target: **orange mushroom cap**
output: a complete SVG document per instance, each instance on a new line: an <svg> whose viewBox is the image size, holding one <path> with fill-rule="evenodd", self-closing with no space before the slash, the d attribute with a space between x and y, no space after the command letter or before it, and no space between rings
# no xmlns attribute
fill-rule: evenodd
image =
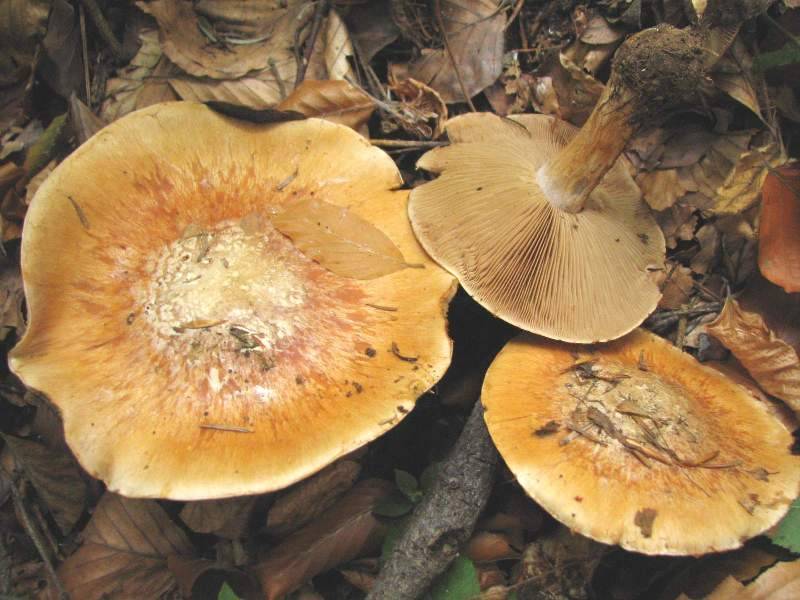
<svg viewBox="0 0 800 600"><path fill-rule="evenodd" d="M112 490L128 496L199 499L252 494L283 488L309 475L396 425L413 406L416 398L436 382L449 364L452 346L446 332L445 310L454 288L453 278L430 262L416 242L406 219L406 192L393 191L402 181L391 159L347 127L315 119L267 125L238 122L193 103L168 103L145 108L106 127L66 159L38 190L27 215L22 242L22 268L31 322L10 358L11 368L30 386L47 394L62 412L67 442L89 473L104 480ZM269 214L309 197L346 209L387 236L408 262L421 264L364 280L340 276L312 260L272 226Z"/></svg>
<svg viewBox="0 0 800 600"><path fill-rule="evenodd" d="M409 215L419 241L437 262L458 277L465 290L492 313L520 328L559 340L584 343L614 339L634 329L656 307L660 293L652 271L662 268L665 246L664 236L641 199L641 192L618 160L589 196L581 212L569 212L553 205L537 181L537 171L577 133L576 127L543 115L525 115L504 119L488 113L474 113L450 119L446 128L452 145L432 150L421 158L417 166L441 175L436 179L411 191Z"/></svg>
<svg viewBox="0 0 800 600"><path fill-rule="evenodd" d="M593 539L643 553L675 555L715 552L734 548L775 524L786 512L800 489L800 457L791 454L792 436L767 405L747 389L647 331L640 330L594 350L522 335L508 343L487 372L482 394L487 425L494 442L523 489L563 524Z"/></svg>

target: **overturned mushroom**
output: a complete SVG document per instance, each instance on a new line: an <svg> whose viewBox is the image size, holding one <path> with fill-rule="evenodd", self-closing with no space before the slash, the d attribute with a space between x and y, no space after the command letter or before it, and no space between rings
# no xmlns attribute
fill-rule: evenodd
<svg viewBox="0 0 800 600"><path fill-rule="evenodd" d="M659 337L639 329L624 338L592 350L523 335L508 344L489 368L482 395L489 432L520 485L551 514L573 530L599 541L650 554L699 554L735 548L776 523L787 511L800 486L800 457L791 454L792 435L762 400L715 369L703 365Z"/></svg>
<svg viewBox="0 0 800 600"><path fill-rule="evenodd" d="M616 52L612 76L595 110L581 130L551 117L527 115L505 119L489 114L467 114L451 120L446 128L453 145L428 152L417 165L440 175L437 179L412 191L408 212L419 240L433 258L458 277L466 291L493 313L521 328L557 339L575 342L590 342L614 339L632 330L656 307L660 294L651 272L662 267L665 247L663 235L641 199L641 193L618 157L634 131L668 107L695 92L703 73L702 54L693 34L666 26L637 33Z"/></svg>
<svg viewBox="0 0 800 600"><path fill-rule="evenodd" d="M29 328L11 356L11 368L30 386L46 393L62 412L67 441L86 470L126 496L200 499L257 493L286 487L387 431L410 411L417 397L437 381L450 361L451 344L445 330L445 309L453 289L453 278L430 262L415 241L406 217L406 193L392 191L401 181L393 161L347 127L315 119L267 125L237 122L192 102L149 106L106 127L63 162L40 188L28 211L22 243L22 267L30 316ZM375 245L389 246L415 269L391 256L388 269L357 278L336 273L345 263L358 264L362 254L375 267ZM350 220L366 232L360 240L343 240L331 215Z"/></svg>

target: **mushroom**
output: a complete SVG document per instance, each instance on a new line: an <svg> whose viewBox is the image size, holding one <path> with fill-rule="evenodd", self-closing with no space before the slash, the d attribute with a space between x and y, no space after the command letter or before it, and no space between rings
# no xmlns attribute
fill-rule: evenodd
<svg viewBox="0 0 800 600"><path fill-rule="evenodd" d="M458 277L465 290L492 313L523 329L559 340L583 343L616 339L636 327L656 307L660 294L653 272L662 268L666 242L619 155L632 134L668 108L695 91L703 72L702 54L693 33L664 26L637 33L616 52L611 79L590 118L580 131L565 122L542 115L522 115L504 119L495 115L476 113L455 117L446 126L452 145L431 150L417 164L440 177L411 191L409 213L416 236L434 260Z"/></svg>
<svg viewBox="0 0 800 600"><path fill-rule="evenodd" d="M489 368L482 392L487 427L501 455L529 495L566 526L593 539L643 553L672 555L699 554L732 549L775 524L787 511L800 488L800 457L791 454L792 436L767 403L714 368L703 365L659 337L640 329L621 339L596 348L580 347L521 334L504 348Z"/></svg>
<svg viewBox="0 0 800 600"><path fill-rule="evenodd" d="M349 128L318 119L261 125L236 121L195 103L168 103L147 107L107 126L64 161L43 184L30 205L22 240L22 269L30 319L26 333L11 354L11 368L28 385L46 394L62 412L67 442L85 469L121 495L192 500L251 494L285 488L389 430L413 408L416 398L438 381L451 360L445 313L455 285L452 277L429 261L415 240L406 217L407 192L393 191L402 181L392 159ZM301 214L301 201L311 198L340 208L391 241L407 261L418 266L363 280L335 274L310 258L272 225L271 214Z"/></svg>

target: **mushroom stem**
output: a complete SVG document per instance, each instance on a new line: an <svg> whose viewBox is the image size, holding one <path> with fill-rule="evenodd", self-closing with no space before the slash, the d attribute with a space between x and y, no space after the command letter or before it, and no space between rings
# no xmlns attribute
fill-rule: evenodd
<svg viewBox="0 0 800 600"><path fill-rule="evenodd" d="M539 168L536 174L537 183L553 206L570 213L580 212L589 196L618 158L628 141L640 126L657 121L668 109L678 106L696 93L705 76L704 54L700 35L690 30L679 30L666 24L640 32L628 39L619 49L614 58L611 77L604 92L585 125L563 150Z"/></svg>
<svg viewBox="0 0 800 600"><path fill-rule="evenodd" d="M635 112L634 95L624 88L614 90L610 81L605 91L585 124L568 145L540 168L536 174L537 183L553 206L569 213L576 213L582 210L588 197L616 161L635 131L631 123Z"/></svg>

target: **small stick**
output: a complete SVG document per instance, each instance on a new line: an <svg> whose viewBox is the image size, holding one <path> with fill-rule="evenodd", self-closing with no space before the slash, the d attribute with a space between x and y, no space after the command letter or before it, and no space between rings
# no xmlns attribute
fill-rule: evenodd
<svg viewBox="0 0 800 600"><path fill-rule="evenodd" d="M91 94L91 88L90 75L88 63L89 59L87 38L86 31L86 22L84 5L79 3L79 18L82 54L84 82L85 88L85 100L87 107L91 110L92 101Z"/></svg>
<svg viewBox="0 0 800 600"><path fill-rule="evenodd" d="M81 0L82 4L88 12L100 35L108 46L117 61L122 62L125 58L122 46L114 34L110 25L103 14L96 0Z"/></svg>
<svg viewBox="0 0 800 600"><path fill-rule="evenodd" d="M393 148L430 148L447 145L450 142L432 141L402 140L397 140L373 138L369 140L372 145Z"/></svg>
<svg viewBox="0 0 800 600"><path fill-rule="evenodd" d="M321 29L322 20L326 9L328 5L328 0L318 0L313 17L311 29L304 52L303 57L298 66L295 82L295 88L303 82L317 38Z"/></svg>
<svg viewBox="0 0 800 600"><path fill-rule="evenodd" d="M434 10L438 25L442 34L444 45L463 95L467 104L472 112L476 112L476 109L467 91L455 58L453 54L449 43L448 36L443 19L440 0L434 0Z"/></svg>
<svg viewBox="0 0 800 600"><path fill-rule="evenodd" d="M461 546L469 539L478 518L487 503L493 484L498 460L498 456L485 425L482 405L478 399L451 453L442 465L435 483L415 510L405 531L399 540L367 596L367 600L414 600L422 595L432 582L459 554Z"/></svg>

